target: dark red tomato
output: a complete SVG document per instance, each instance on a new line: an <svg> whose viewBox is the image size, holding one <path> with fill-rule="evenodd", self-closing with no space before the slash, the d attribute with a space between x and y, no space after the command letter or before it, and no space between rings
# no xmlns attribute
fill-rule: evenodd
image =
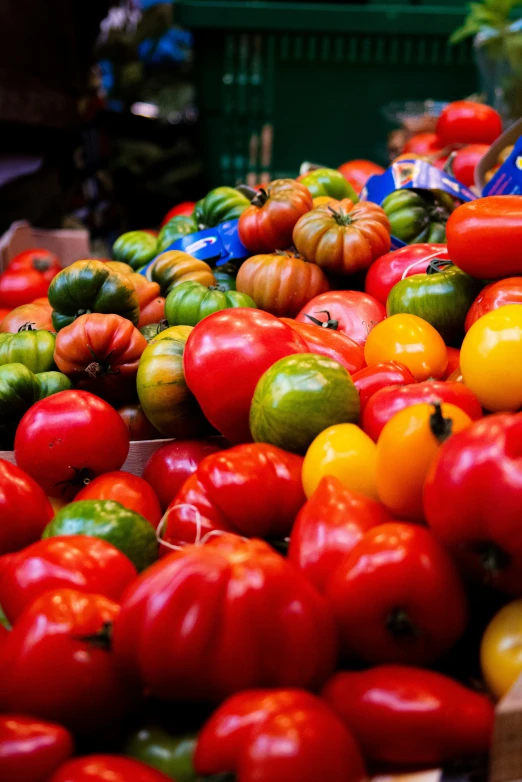
<svg viewBox="0 0 522 782"><path fill-rule="evenodd" d="M474 186L475 182L474 172L477 165L481 158L485 155L489 148L488 144L469 144L456 152L452 162L452 173L457 180L468 187Z"/></svg>
<svg viewBox="0 0 522 782"><path fill-rule="evenodd" d="M467 332L474 322L485 314L502 306L513 304L522 304L522 277L510 277L487 285L478 295L468 312L465 322L465 331Z"/></svg>
<svg viewBox="0 0 522 782"><path fill-rule="evenodd" d="M386 317L386 312L384 306L372 296L359 291L329 291L313 298L301 311L296 317L296 321L303 323L328 324L322 327L338 331L362 346L364 345L371 329Z"/></svg>
<svg viewBox="0 0 522 782"><path fill-rule="evenodd" d="M447 380L460 366L460 349L452 347L447 347L448 363L446 371L442 379Z"/></svg>
<svg viewBox="0 0 522 782"><path fill-rule="evenodd" d="M165 215L161 223L160 227L164 227L173 217L181 215L188 216L192 216L196 202L186 201L178 204L170 209Z"/></svg>
<svg viewBox="0 0 522 782"><path fill-rule="evenodd" d="M219 437L212 440L177 440L167 443L159 448L150 458L143 472L143 477L154 490L158 498L164 511L190 475L196 472L198 466L205 457L221 450L226 446Z"/></svg>
<svg viewBox="0 0 522 782"><path fill-rule="evenodd" d="M0 458L0 555L19 550L32 543L39 540L46 525L52 518L54 514L52 507L42 489L31 477L18 467Z"/></svg>
<svg viewBox="0 0 522 782"><path fill-rule="evenodd" d="M366 366L363 348L352 339L339 332L311 322L303 323L291 319L280 318L300 335L306 343L309 352L327 356L335 360L347 369L351 375Z"/></svg>
<svg viewBox="0 0 522 782"><path fill-rule="evenodd" d="M161 519L162 513L159 501L152 487L143 478L124 471L114 471L102 475L95 478L76 495L75 501L92 499L111 500L118 502L125 507L140 514L149 521L156 529Z"/></svg>
<svg viewBox="0 0 522 782"><path fill-rule="evenodd" d="M30 303L37 298L46 296L49 288L49 283L42 274L34 269L15 271L9 269L0 275L0 306L12 309L22 305Z"/></svg>
<svg viewBox="0 0 522 782"><path fill-rule="evenodd" d="M383 174L385 170L379 165L367 160L361 159L356 159L342 164L338 169L349 183L350 183L359 196L366 183L371 176Z"/></svg>
<svg viewBox="0 0 522 782"><path fill-rule="evenodd" d="M7 268L11 271L20 271L35 270L41 274L43 278L49 282L60 272L62 268L58 256L48 250L37 248L18 253L9 263Z"/></svg>
<svg viewBox="0 0 522 782"><path fill-rule="evenodd" d="M120 468L126 459L129 448L129 434L125 424L114 408L98 397L88 392L76 390L61 392L40 401L31 407L21 420L15 435L15 457L18 465L32 476L42 487L48 496L73 498L80 488L97 475Z"/></svg>
<svg viewBox="0 0 522 782"><path fill-rule="evenodd" d="M135 403L123 406L118 409L119 414L125 423L129 432L130 441L135 441L152 440L164 437L150 422L146 417L140 404Z"/></svg>
<svg viewBox="0 0 522 782"><path fill-rule="evenodd" d="M403 154L410 153L422 156L431 157L444 149L444 145L436 133L430 132L422 132L412 136L406 143L403 150Z"/></svg>
<svg viewBox="0 0 522 782"><path fill-rule="evenodd" d="M378 258L372 265L368 271L365 282L365 292L385 306L390 291L395 284L405 277L426 272L430 262L435 259L448 260L447 248L445 244L426 243L407 246L391 252Z"/></svg>
<svg viewBox="0 0 522 782"><path fill-rule="evenodd" d="M84 593L69 588L45 593L26 608L13 627L4 645L2 657L2 674L0 682L0 703L3 710L15 713L24 713L57 722L78 733L91 735L110 727L123 718L129 708L134 693L121 676L107 642L106 626L114 621L119 612L119 605L100 594Z"/></svg>
<svg viewBox="0 0 522 782"><path fill-rule="evenodd" d="M402 386L390 386L377 391L368 401L362 417L362 426L365 432L376 442L384 426L397 412L410 406L423 403L448 402L464 410L474 421L482 417L482 408L477 398L473 392L461 383L444 381L428 381Z"/></svg>
<svg viewBox="0 0 522 782"><path fill-rule="evenodd" d="M119 600L124 590L137 574L136 568L125 555L109 543L99 538L79 535L75 536L58 536L39 541L18 552L0 557L0 604L8 620L13 623L27 606L42 594L50 590L67 587L80 591L97 593L115 601Z"/></svg>
<svg viewBox="0 0 522 782"><path fill-rule="evenodd" d="M410 370L404 365L399 362L393 361L387 361L364 368L354 374L352 379L360 395L360 415L362 415L369 399L378 391L391 385L398 386L411 384L416 382Z"/></svg>
<svg viewBox="0 0 522 782"><path fill-rule="evenodd" d="M292 179L280 179L272 182L265 188L260 189L250 204L240 216L238 224L238 233L242 242L252 254L259 253L271 253L278 249L284 249L292 244L292 232L299 218L313 208L313 200L309 190L302 184Z"/></svg>
<svg viewBox="0 0 522 782"><path fill-rule="evenodd" d="M449 103L442 112L437 123L437 134L444 145L461 144L485 144L489 145L498 138L502 132L502 121L500 115L494 109L487 105L465 100Z"/></svg>
<svg viewBox="0 0 522 782"><path fill-rule="evenodd" d="M42 721L29 716L23 716L15 714L0 715L0 778L6 782L48 782L50 775L72 755L74 749L72 736L65 728L54 723Z"/></svg>
<svg viewBox="0 0 522 782"><path fill-rule="evenodd" d="M108 755L92 755L85 757L75 758L66 762L47 782L172 782L172 778L136 760L120 756Z"/></svg>

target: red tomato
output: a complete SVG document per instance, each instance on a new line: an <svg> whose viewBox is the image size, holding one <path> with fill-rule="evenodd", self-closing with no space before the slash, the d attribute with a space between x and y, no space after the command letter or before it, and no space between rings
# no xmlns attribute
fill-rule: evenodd
<svg viewBox="0 0 522 782"><path fill-rule="evenodd" d="M161 439L163 436L149 421L146 417L139 403L124 405L118 409L118 413L126 424L131 442L137 441Z"/></svg>
<svg viewBox="0 0 522 782"><path fill-rule="evenodd" d="M443 109L437 123L437 133L443 145L462 144L485 144L490 145L502 132L502 121L500 115L494 109L489 106L465 100L452 102Z"/></svg>
<svg viewBox="0 0 522 782"><path fill-rule="evenodd" d="M160 228L164 227L172 218L176 216L181 215L192 216L196 202L186 201L178 204L170 209L165 215L161 223Z"/></svg>
<svg viewBox="0 0 522 782"><path fill-rule="evenodd" d="M58 536L39 541L18 552L0 557L0 604L10 622L14 622L25 608L46 591L66 587L81 591L97 593L115 601L119 600L125 588L137 575L136 568L124 554L106 541L93 537L79 535L75 536Z"/></svg>
<svg viewBox="0 0 522 782"><path fill-rule="evenodd" d="M17 429L15 439L15 457L18 465L32 476L42 487L48 496L67 496L70 500L84 484L96 475L112 470L118 470L126 459L129 447L129 433L123 421L116 411L106 402L88 392L71 390L58 393L34 404L23 417Z"/></svg>
<svg viewBox="0 0 522 782"><path fill-rule="evenodd" d="M475 169L481 159L489 149L489 145L485 144L470 144L457 151L452 161L452 172L454 177L460 182L469 188L475 185Z"/></svg>
<svg viewBox="0 0 522 782"><path fill-rule="evenodd" d="M49 304L47 298L42 298L28 304L12 309L2 320L0 326L0 332L9 333L17 333L24 326L29 323L34 329L54 330L51 319L52 313L52 309Z"/></svg>
<svg viewBox="0 0 522 782"><path fill-rule="evenodd" d="M331 575L326 588L326 596L334 610L340 631L343 652L349 657L354 656L369 663L398 662L416 665L429 664L443 656L463 634L467 624L467 606L465 593L455 566L440 542L431 531L413 524L393 522L375 527L367 532Z"/></svg>
<svg viewBox="0 0 522 782"><path fill-rule="evenodd" d="M34 542L39 540L46 525L54 517L54 511L44 492L32 478L18 467L0 458L0 554L17 551Z"/></svg>
<svg viewBox="0 0 522 782"><path fill-rule="evenodd" d="M25 304L31 303L34 299L46 296L49 287L49 283L42 274L34 269L15 271L9 269L0 275L0 306L6 308L12 309Z"/></svg>
<svg viewBox="0 0 522 782"><path fill-rule="evenodd" d="M121 756L97 754L70 760L58 769L48 782L172 782L172 778L136 760Z"/></svg>
<svg viewBox="0 0 522 782"><path fill-rule="evenodd" d="M207 456L222 450L224 444L217 438L213 440L176 440L165 444L152 454L143 472L143 477L154 490L161 504L164 511L181 488L185 482L196 470L201 461Z"/></svg>
<svg viewBox="0 0 522 782"><path fill-rule="evenodd" d="M351 375L366 366L363 348L353 340L341 333L312 323L302 323L292 319L280 318L300 335L307 344L308 352L314 353L332 358L345 367Z"/></svg>
<svg viewBox="0 0 522 782"><path fill-rule="evenodd" d="M459 407L474 420L482 418L482 408L477 398L473 392L461 383L442 381L429 381L402 386L389 386L378 391L371 397L366 406L362 419L363 429L373 440L377 440L384 426L398 411L415 404L441 402L451 403Z"/></svg>
<svg viewBox="0 0 522 782"><path fill-rule="evenodd" d="M159 501L152 487L142 478L127 472L116 471L106 473L95 478L76 495L75 501L92 499L111 500L118 502L125 507L140 514L149 521L156 528L160 522L162 514Z"/></svg>
<svg viewBox="0 0 522 782"><path fill-rule="evenodd" d="M371 176L383 174L385 169L379 165L367 160L361 159L356 159L342 164L338 169L352 186L359 196L366 183Z"/></svg>
<svg viewBox="0 0 522 782"><path fill-rule="evenodd" d="M460 349L452 347L447 347L448 363L446 371L442 379L447 380L460 366Z"/></svg>
<svg viewBox="0 0 522 782"><path fill-rule="evenodd" d="M255 309L240 308L224 310L206 317L192 330L186 344L183 359L186 383L194 395L210 423L232 443L251 442L249 422L250 407L255 388L261 375L279 359L292 354L308 352L306 344L296 332L276 317Z"/></svg>
<svg viewBox="0 0 522 782"><path fill-rule="evenodd" d="M50 775L65 761L72 755L74 750L72 737L68 730L57 724L41 721L32 717L10 714L0 715L0 778L6 782L48 782Z"/></svg>
<svg viewBox="0 0 522 782"><path fill-rule="evenodd" d="M140 318L138 324L138 328L141 328L146 325L153 323L157 323L163 319L165 315L165 298L161 296L158 296L140 310Z"/></svg>
<svg viewBox="0 0 522 782"><path fill-rule="evenodd" d="M369 399L379 390L394 385L394 386L407 385L416 382L410 370L404 365L396 361L388 361L366 367L355 373L352 377L352 379L359 393L360 399L360 415L362 415Z"/></svg>
<svg viewBox="0 0 522 782"><path fill-rule="evenodd" d="M321 480L317 488L298 514L291 532L288 559L322 592L325 588L329 577L347 554L351 552L369 529L392 520L390 514L382 504L365 496L345 489L339 480L332 476L325 476Z"/></svg>
<svg viewBox="0 0 522 782"><path fill-rule="evenodd" d="M296 321L303 323L329 324L323 328L335 329L360 345L364 345L371 329L386 317L385 307L372 296L359 291L329 291L313 298L301 311L296 317Z"/></svg>
<svg viewBox="0 0 522 782"><path fill-rule="evenodd" d="M58 256L47 250L37 248L24 251L14 256L7 266L9 270L18 272L20 271L35 270L40 273L45 280L49 283L62 269Z"/></svg>
<svg viewBox="0 0 522 782"><path fill-rule="evenodd" d="M113 622L119 611L118 605L102 595L80 592L70 589L62 589L45 593L28 606L16 622L4 645L2 657L3 672L0 682L0 703L5 711L24 713L55 721L79 733L95 734L121 720L129 708L132 692L119 673L113 656L108 649L107 640L103 644L105 624Z"/></svg>
<svg viewBox="0 0 522 782"><path fill-rule="evenodd" d="M518 304L522 304L522 277L510 277L487 285L478 295L468 312L465 323L465 331L467 332L478 319L489 312L505 305Z"/></svg>
<svg viewBox="0 0 522 782"><path fill-rule="evenodd" d="M522 274L522 199L520 195L507 196L490 196L460 205L450 216L447 226L448 253L454 264L470 275L480 279L498 279Z"/></svg>
<svg viewBox="0 0 522 782"><path fill-rule="evenodd" d="M11 308L0 308L0 324L7 315L12 311Z"/></svg>
<svg viewBox="0 0 522 782"><path fill-rule="evenodd" d="M390 291L396 283L408 276L426 272L431 259L449 260L446 245L442 244L424 244L407 246L391 252L378 258L372 265L368 271L365 282L365 292L385 306Z"/></svg>
<svg viewBox="0 0 522 782"><path fill-rule="evenodd" d="M292 234L294 227L301 216L313 209L313 200L309 190L302 184L291 179L280 179L272 182L264 189L260 189L257 194L239 218L238 227L239 238L251 253L271 253L278 249L284 249L292 244Z"/></svg>
<svg viewBox="0 0 522 782"><path fill-rule="evenodd" d="M444 144L435 132L423 132L413 135L406 143L403 150L403 154L409 153L413 153L420 156L431 157L444 149Z"/></svg>

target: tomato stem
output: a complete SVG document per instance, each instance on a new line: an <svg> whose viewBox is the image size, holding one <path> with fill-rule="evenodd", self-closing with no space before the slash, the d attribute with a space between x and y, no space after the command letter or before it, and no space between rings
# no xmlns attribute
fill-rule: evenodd
<svg viewBox="0 0 522 782"><path fill-rule="evenodd" d="M104 622L100 630L96 633L90 635L74 637L74 640L80 641L87 644L92 647L106 651L111 651L112 643L112 622Z"/></svg>
<svg viewBox="0 0 522 782"><path fill-rule="evenodd" d="M323 314L323 313L327 315L327 321L322 321L307 314L304 316L309 319L313 324L327 329L334 330L338 330L339 323L338 320L332 319L328 310L324 310L322 311L317 311L316 314Z"/></svg>
<svg viewBox="0 0 522 782"><path fill-rule="evenodd" d="M26 331L35 331L37 330L36 325L34 322L28 322L24 324L18 329L18 333Z"/></svg>
<svg viewBox="0 0 522 782"><path fill-rule="evenodd" d="M493 542L486 542L476 547L478 553L480 558L480 563L488 576L493 577L497 575L503 570L509 566L511 561L510 557L505 550Z"/></svg>
<svg viewBox="0 0 522 782"><path fill-rule="evenodd" d="M426 274L431 274L443 272L446 268L453 265L452 261L448 259L444 259L434 258L430 262L426 270Z"/></svg>
<svg viewBox="0 0 522 782"><path fill-rule="evenodd" d="M429 423L431 431L439 443L443 443L451 435L453 422L451 418L444 418L442 411L440 402L436 402L434 405L434 411L430 416Z"/></svg>
<svg viewBox="0 0 522 782"><path fill-rule="evenodd" d="M328 209L331 213L334 219L337 224L342 226L346 226L350 225L353 221L353 219L350 215L345 213L343 209L336 210L330 205L328 205Z"/></svg>
<svg viewBox="0 0 522 782"><path fill-rule="evenodd" d="M386 628L394 637L399 639L404 638L410 638L418 636L418 630L406 611L400 607L391 611L386 618Z"/></svg>
<svg viewBox="0 0 522 782"><path fill-rule="evenodd" d="M260 188L257 193L255 197L251 200L251 205L258 207L263 207L266 202L268 201L269 197L269 193L264 188Z"/></svg>
<svg viewBox="0 0 522 782"><path fill-rule="evenodd" d="M34 269L40 272L43 272L48 270L50 266L50 262L49 259L42 257L37 257L32 260L32 265Z"/></svg>

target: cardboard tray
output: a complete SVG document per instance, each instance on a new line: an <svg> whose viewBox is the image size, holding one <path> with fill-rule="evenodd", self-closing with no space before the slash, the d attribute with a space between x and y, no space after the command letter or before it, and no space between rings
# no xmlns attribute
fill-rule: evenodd
<svg viewBox="0 0 522 782"><path fill-rule="evenodd" d="M55 253L64 267L70 265L76 261L90 257L89 234L88 230L47 230L34 228L26 221L16 221L0 238L0 273L4 271L11 259L19 253L32 248L42 248Z"/></svg>
<svg viewBox="0 0 522 782"><path fill-rule="evenodd" d="M502 134L491 146L488 151L479 162L475 170L475 186L481 194L486 184L484 177L487 171L496 165L500 152L506 147L514 144L522 134L522 119L519 119Z"/></svg>

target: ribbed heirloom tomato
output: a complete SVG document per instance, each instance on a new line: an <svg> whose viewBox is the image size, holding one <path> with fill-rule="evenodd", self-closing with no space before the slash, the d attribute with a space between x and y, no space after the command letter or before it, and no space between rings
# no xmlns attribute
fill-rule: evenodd
<svg viewBox="0 0 522 782"><path fill-rule="evenodd" d="M298 219L313 207L312 195L305 186L291 179L274 180L266 189L261 188L251 203L244 211L239 218L238 229L239 236L243 244L253 253L269 253L279 249L283 250L292 244L292 232Z"/></svg>

